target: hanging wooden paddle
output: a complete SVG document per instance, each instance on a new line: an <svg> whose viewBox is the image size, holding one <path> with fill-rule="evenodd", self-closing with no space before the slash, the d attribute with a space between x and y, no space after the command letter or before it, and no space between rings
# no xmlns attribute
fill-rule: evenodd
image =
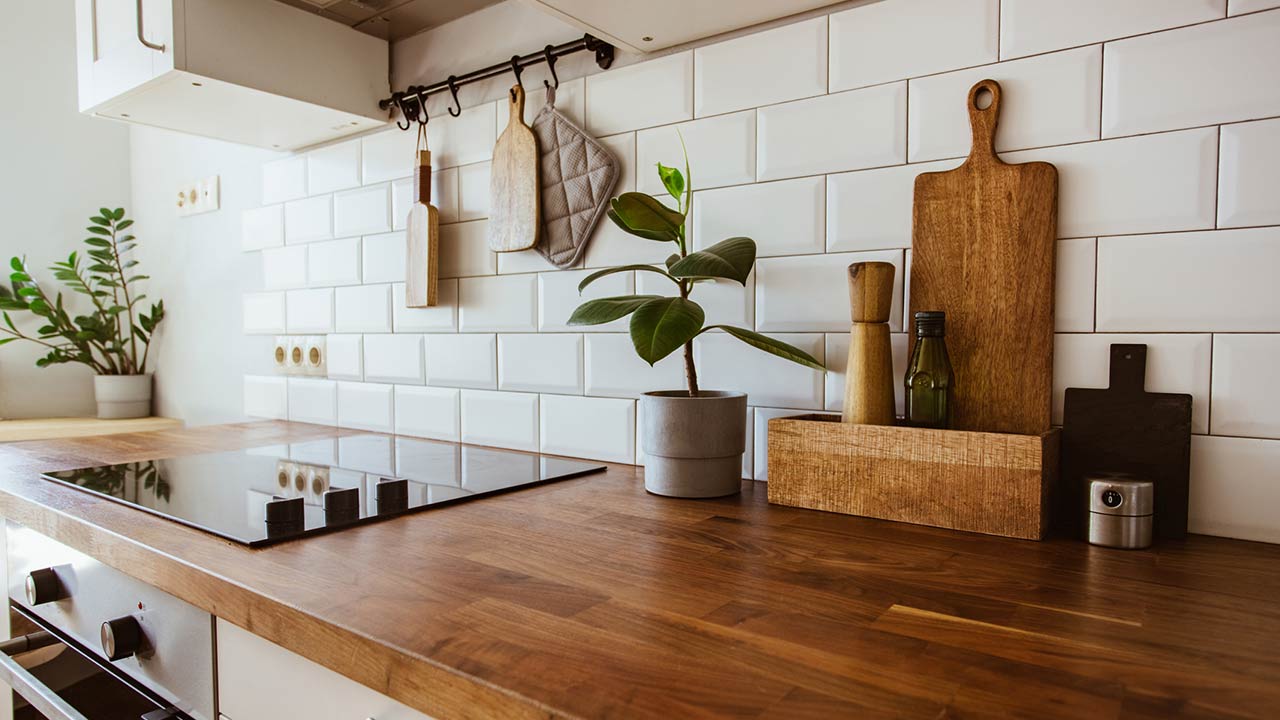
<svg viewBox="0 0 1280 720"><path fill-rule="evenodd" d="M524 109L525 97L523 87L518 83L510 89L509 122L495 145L491 166L490 207L487 235L489 248L495 252L512 252L532 248L537 244L541 225L539 191L540 183L538 167L539 154L536 139L531 129L524 121Z"/></svg>
<svg viewBox="0 0 1280 720"><path fill-rule="evenodd" d="M438 305L439 210L431 203L431 154L427 145L426 122L422 120L419 124L419 132L416 153L418 164L415 176L415 201L410 209L407 224L406 253L406 307L429 307Z"/></svg>

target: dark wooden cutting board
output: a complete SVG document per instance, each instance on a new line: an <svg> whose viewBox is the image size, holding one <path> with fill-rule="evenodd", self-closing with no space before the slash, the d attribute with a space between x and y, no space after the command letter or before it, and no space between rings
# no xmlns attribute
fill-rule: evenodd
<svg viewBox="0 0 1280 720"><path fill-rule="evenodd" d="M1110 351L1110 383L1107 389L1068 388L1065 392L1064 419L1062 437L1062 470L1055 511L1058 526L1074 534L1083 536L1086 492L1083 479L1090 473L1111 471L1128 473L1154 483L1155 501L1154 535L1158 538L1180 538L1186 536L1192 412L1192 397L1188 394L1146 392L1144 388L1147 348L1144 344L1112 344Z"/></svg>
<svg viewBox="0 0 1280 720"><path fill-rule="evenodd" d="M910 294L911 323L917 310L946 312L946 341L954 371L951 421L954 429L1039 435L1049 430L1051 422L1055 243L1057 211L1057 170L1049 163L1006 164L994 154L994 141L1001 103L1001 88L995 80L982 80L969 91L967 108L973 135L971 154L958 169L919 175L914 187L913 242ZM980 108L982 98L990 98L990 105Z"/></svg>

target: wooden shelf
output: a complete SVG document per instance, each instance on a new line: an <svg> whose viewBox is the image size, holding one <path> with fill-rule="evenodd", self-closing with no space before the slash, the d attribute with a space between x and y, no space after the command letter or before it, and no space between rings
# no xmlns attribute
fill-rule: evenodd
<svg viewBox="0 0 1280 720"><path fill-rule="evenodd" d="M183 421L171 418L157 417L106 420L97 418L78 417L72 418L22 419L0 421L0 442L66 438L178 429L183 427Z"/></svg>
<svg viewBox="0 0 1280 720"><path fill-rule="evenodd" d="M1048 492L1056 480L1058 469L1059 430L1037 436L844 423L832 416L804 415L770 419L768 437L768 496L770 503L1025 539L1043 539L1049 518Z"/></svg>

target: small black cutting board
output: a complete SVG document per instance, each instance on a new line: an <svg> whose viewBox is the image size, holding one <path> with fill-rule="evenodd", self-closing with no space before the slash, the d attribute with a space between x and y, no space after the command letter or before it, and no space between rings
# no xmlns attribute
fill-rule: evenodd
<svg viewBox="0 0 1280 720"><path fill-rule="evenodd" d="M1154 536L1158 538L1184 538L1187 530L1192 397L1188 394L1146 392L1144 388L1147 352L1146 344L1112 344L1110 350L1110 383L1107 389L1067 388L1065 394L1060 487L1056 511L1060 527L1078 536L1084 534L1086 506L1085 476L1098 472L1122 472L1154 482L1155 498Z"/></svg>

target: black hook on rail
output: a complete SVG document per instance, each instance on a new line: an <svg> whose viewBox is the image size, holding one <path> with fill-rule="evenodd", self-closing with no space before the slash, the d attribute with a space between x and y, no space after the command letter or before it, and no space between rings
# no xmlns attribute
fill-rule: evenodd
<svg viewBox="0 0 1280 720"><path fill-rule="evenodd" d="M523 85L521 77L523 71L523 67L520 63L520 57L518 54L512 56L510 63L512 71L515 76L516 82L523 92ZM515 99L514 87L510 92L513 102Z"/></svg>
<svg viewBox="0 0 1280 720"><path fill-rule="evenodd" d="M555 69L556 57L552 52L553 46L549 44L544 47L544 56L554 84L544 79L544 86L548 89L558 89L560 82Z"/></svg>
<svg viewBox="0 0 1280 720"><path fill-rule="evenodd" d="M451 75L447 80L447 84L452 96L454 108L448 108L448 113L453 117L458 117L461 113L461 107L458 98L458 88L455 75Z"/></svg>

